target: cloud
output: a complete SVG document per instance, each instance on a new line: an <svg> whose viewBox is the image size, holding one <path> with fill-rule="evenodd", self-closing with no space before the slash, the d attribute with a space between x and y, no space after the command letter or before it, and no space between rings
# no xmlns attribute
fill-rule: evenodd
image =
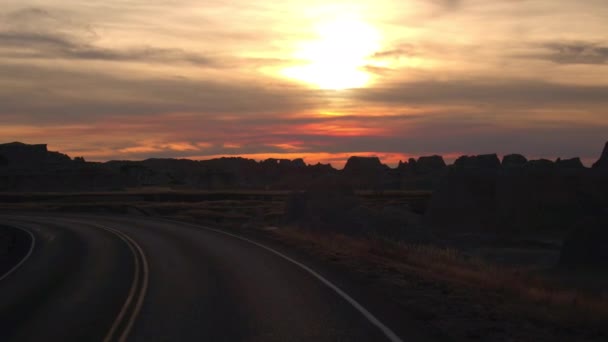
<svg viewBox="0 0 608 342"><path fill-rule="evenodd" d="M10 12L0 16L2 20L0 23L0 31L5 32L29 33L33 35L40 34L49 34L55 36L69 36L73 38L86 39L90 40L95 39L99 36L87 21L79 19L78 14L63 10L50 10L34 7L29 7Z"/></svg>
<svg viewBox="0 0 608 342"><path fill-rule="evenodd" d="M5 16L5 24L0 29L0 57L50 59L98 60L105 61L119 61L153 63L187 63L199 66L212 66L216 67L220 66L214 59L187 52L180 49L145 47L137 47L120 50L96 46L91 42L97 38L95 30L88 25L80 24L72 21L65 15L55 14L39 8L29 8L10 13Z"/></svg>
<svg viewBox="0 0 608 342"><path fill-rule="evenodd" d="M54 69L27 65L2 63L0 69L3 83L8 85L15 84L27 85L18 87L3 87L0 91L0 122L3 118L17 122L28 120L42 122L82 122L97 117L151 115L157 113L199 113L201 119L208 116L257 115L264 113L295 113L325 106L327 100L322 98L319 91L281 84L262 84L247 82L190 79L174 77L170 78L150 77L144 78L140 75L113 75L104 70L75 71L58 68Z"/></svg>
<svg viewBox="0 0 608 342"><path fill-rule="evenodd" d="M547 121L532 122L525 125L502 120L492 121L486 120L494 113L459 112L430 112L417 115L397 115L389 117L316 117L275 120L271 118L252 118L231 122L219 119L199 120L195 114L175 121L170 114L152 116L144 121L134 118L123 118L121 123L99 122L92 121L87 125L41 127L35 124L19 127L1 126L0 134L7 139L49 143L53 148L96 160L119 159L144 159L152 157L168 157L181 158L229 155L292 155L297 154L309 156L316 154L337 155L369 153L402 154L412 156L435 154L450 155L492 153L523 153L531 157L543 157L550 158L580 156L587 159L596 157L596 150L603 145L608 127L606 123L590 124L573 119L561 122ZM336 128L354 126L364 129L372 129L370 133L355 136L343 135L335 129L310 130L314 127ZM149 125L147 121L155 122L159 125ZM202 137L206 143L198 143ZM372 131L382 127L380 132Z"/></svg>
<svg viewBox="0 0 608 342"><path fill-rule="evenodd" d="M520 152L534 156L585 155L602 146L607 126L608 86L606 82L605 6L598 0L577 4L565 1L484 1L478 0L360 1L361 18L376 26L383 36L381 49L364 68L374 76L370 88L336 92L307 88L279 77L280 66L297 62L292 53L300 43L310 40L317 16L314 8L327 2L319 1L262 5L240 0L207 2L204 6L192 0L107 1L74 7L73 1L57 0L40 8L32 7L0 14L0 135L9 140L49 143L57 150L74 151L94 159L202 156L228 154L252 155L298 153L305 155L324 153L336 156L359 153L453 154L457 153ZM3 10L41 2L28 0L8 0ZM564 21L578 17L576 26L563 33ZM525 56L512 56L514 48L529 53ZM329 11L326 18L331 21L339 12ZM574 69L562 65L578 64Z"/></svg>
<svg viewBox="0 0 608 342"><path fill-rule="evenodd" d="M560 105L587 105L591 106L608 104L608 85L576 85L552 83L533 79L525 80L493 79L458 79L446 81L417 81L394 84L388 86L365 89L352 90L355 97L364 101L396 104L461 105L491 106L511 108L525 106L529 108L542 107L549 108Z"/></svg>
<svg viewBox="0 0 608 342"><path fill-rule="evenodd" d="M583 42L572 42L568 43L564 42L554 42L541 45L540 47L545 51L540 53L527 55L529 57L548 60L560 64L608 64L608 46L599 43Z"/></svg>
<svg viewBox="0 0 608 342"><path fill-rule="evenodd" d="M118 61L153 63L188 63L199 66L219 67L220 65L214 59L186 52L179 49L157 48L149 47L133 48L122 50L103 48L84 43L80 43L73 39L58 35L31 33L7 32L0 32L0 56L6 57L55 59L57 58L83 60Z"/></svg>
<svg viewBox="0 0 608 342"><path fill-rule="evenodd" d="M405 57L415 56L419 54L418 49L412 44L401 44L393 48L377 52L372 55L371 58L376 59L394 58Z"/></svg>
<svg viewBox="0 0 608 342"><path fill-rule="evenodd" d="M433 2L442 7L445 9L452 10L458 9L462 4L464 2L461 0L433 0Z"/></svg>

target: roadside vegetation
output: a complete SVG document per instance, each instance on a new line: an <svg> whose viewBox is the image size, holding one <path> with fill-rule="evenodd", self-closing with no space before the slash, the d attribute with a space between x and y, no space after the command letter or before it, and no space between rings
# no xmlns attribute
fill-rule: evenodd
<svg viewBox="0 0 608 342"><path fill-rule="evenodd" d="M347 265L358 272L371 274L394 286L407 290L409 283L403 280L414 275L443 286L478 291L477 295L486 294L490 304L497 312L518 314L523 314L528 318L537 322L548 321L566 329L585 329L590 335L605 336L608 330L604 323L608 320L608 298L607 294L587 293L580 290L561 286L540 275L531 273L529 269L504 266L491 263L478 258L469 256L455 249L428 245L415 245L378 238L359 238L338 234L326 234L298 229L284 229L274 232L285 242L305 248L310 252L329 260Z"/></svg>
<svg viewBox="0 0 608 342"><path fill-rule="evenodd" d="M150 192L126 192L93 194L40 194L30 197L23 195L0 202L0 210L7 211L23 210L28 211L115 213L186 220L221 228L253 233L262 238L303 252L361 278L377 291L388 294L392 300L404 306L423 327L445 332L446 336L457 340L534 341L574 340L583 341L606 340L608 336L608 295L604 289L608 286L608 277L600 272L563 272L555 268L540 269L537 265L497 263L458 245L435 239L412 242L410 229L417 230L430 192L367 192L349 194L357 198L341 206L339 198L333 197L300 207L301 203L291 203L287 192ZM311 221L295 217L288 211L307 210ZM386 224L391 229L373 229L366 234L362 222L368 225ZM334 218L349 223L335 229L328 225ZM408 214L403 217L388 208L407 208ZM356 234L346 230L356 221L361 229ZM408 227L402 231L392 230L391 225ZM595 289L589 289L586 285L596 283ZM337 205L324 211L328 205Z"/></svg>

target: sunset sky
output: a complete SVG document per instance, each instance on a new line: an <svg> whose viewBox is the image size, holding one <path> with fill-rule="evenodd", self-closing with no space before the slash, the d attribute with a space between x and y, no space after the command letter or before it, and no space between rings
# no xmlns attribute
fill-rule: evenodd
<svg viewBox="0 0 608 342"><path fill-rule="evenodd" d="M3 0L0 10L0 142L48 143L51 149L94 160L170 157L205 159L218 156L238 155L257 159L304 157L307 162L329 162L340 167L348 155L376 155L389 164L414 156L441 154L450 159L462 154L515 153L548 158L580 156L588 164L598 157L608 137L608 2L604 0L371 0L367 1L123 0L89 1L63 0Z"/></svg>

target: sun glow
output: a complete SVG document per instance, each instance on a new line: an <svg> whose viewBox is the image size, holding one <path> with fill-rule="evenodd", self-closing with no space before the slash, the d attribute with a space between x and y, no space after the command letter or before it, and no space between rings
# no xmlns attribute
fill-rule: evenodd
<svg viewBox="0 0 608 342"><path fill-rule="evenodd" d="M359 88L369 84L371 76L363 69L368 63L367 59L380 49L380 36L377 30L365 22L354 19L342 19L317 26L317 31L319 39L301 44L294 57L299 60L305 61L306 64L288 68L282 71L285 76L312 84L324 89L336 89Z"/></svg>

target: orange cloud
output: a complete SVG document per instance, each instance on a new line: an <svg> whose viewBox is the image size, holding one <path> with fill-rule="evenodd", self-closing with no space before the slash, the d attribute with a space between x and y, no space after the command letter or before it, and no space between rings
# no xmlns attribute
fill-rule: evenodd
<svg viewBox="0 0 608 342"><path fill-rule="evenodd" d="M369 136L372 135L381 135L386 132L384 129L380 128L363 127L354 125L345 125L334 123L313 123L309 124L294 127L294 131L301 134L320 135L343 137Z"/></svg>
<svg viewBox="0 0 608 342"><path fill-rule="evenodd" d="M267 144L267 146L277 147L277 148L288 151L294 151L301 150L305 147L301 146L304 144L301 142L287 142L285 143Z"/></svg>

